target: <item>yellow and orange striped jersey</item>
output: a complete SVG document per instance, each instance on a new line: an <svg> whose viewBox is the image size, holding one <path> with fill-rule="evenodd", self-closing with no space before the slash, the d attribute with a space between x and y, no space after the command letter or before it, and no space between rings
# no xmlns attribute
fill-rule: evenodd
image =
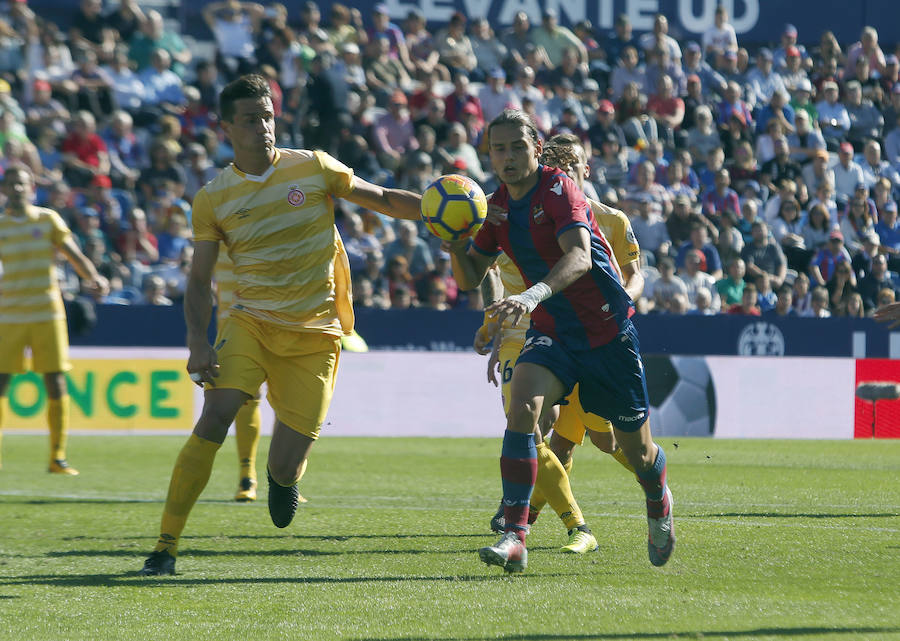
<svg viewBox="0 0 900 641"><path fill-rule="evenodd" d="M0 324L42 322L65 318L64 306L58 284L55 263L56 252L72 234L57 212L50 209L38 207L28 207L25 216L20 218L4 213L0 214L0 258L3 268L0 278Z"/></svg>
<svg viewBox="0 0 900 641"><path fill-rule="evenodd" d="M621 276L621 266L640 260L640 249L627 216L621 211L588 198L587 201L597 222L599 229L608 240L613 250L613 263ZM502 253L498 256L497 263L504 289L504 297L521 293L527 289L520 272L511 259ZM522 317L516 328L511 327L511 321L505 319L501 337L502 341L514 340L524 343L525 333L530 325L530 314Z"/></svg>
<svg viewBox="0 0 900 641"><path fill-rule="evenodd" d="M352 306L350 302L349 268L334 222L333 199L351 193L353 171L322 151L277 149L273 165L261 177L245 174L232 165L221 172L195 195L192 222L195 241L222 242L233 265L234 288L230 313L242 313L299 331L321 331L339 335L352 330Z"/></svg>

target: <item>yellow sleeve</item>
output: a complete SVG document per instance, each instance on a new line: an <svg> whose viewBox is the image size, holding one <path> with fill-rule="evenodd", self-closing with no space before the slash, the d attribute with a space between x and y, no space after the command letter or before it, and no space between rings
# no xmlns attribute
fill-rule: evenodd
<svg viewBox="0 0 900 641"><path fill-rule="evenodd" d="M353 170L325 152L319 151L315 151L314 153L320 164L325 180L327 193L335 197L344 197L352 191L353 175Z"/></svg>
<svg viewBox="0 0 900 641"><path fill-rule="evenodd" d="M56 247L60 247L65 243L67 239L71 237L71 232L63 219L56 211L50 210L45 210L49 212L49 216L52 226L52 242Z"/></svg>
<svg viewBox="0 0 900 641"><path fill-rule="evenodd" d="M192 208L192 217L193 241L206 241L223 242L225 238L223 231L216 221L215 214L210 202L209 196L204 187L195 196Z"/></svg>
<svg viewBox="0 0 900 641"><path fill-rule="evenodd" d="M607 237L612 247L617 262L620 267L639 260L640 256L640 248L627 216L623 212L596 201L590 200L589 203L595 215L600 229Z"/></svg>

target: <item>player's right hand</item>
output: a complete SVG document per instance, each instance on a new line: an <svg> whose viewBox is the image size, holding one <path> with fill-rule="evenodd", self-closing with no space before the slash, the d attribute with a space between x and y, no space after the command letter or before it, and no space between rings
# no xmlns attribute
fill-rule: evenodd
<svg viewBox="0 0 900 641"><path fill-rule="evenodd" d="M476 332L473 347L476 352L481 355L487 354L489 350L488 346L495 338L499 329L499 323L495 322L491 319L481 326Z"/></svg>
<svg viewBox="0 0 900 641"><path fill-rule="evenodd" d="M500 386L497 376L500 371L501 367L499 355L500 347L500 341L495 341L488 361L487 374L488 381L496 387Z"/></svg>
<svg viewBox="0 0 900 641"><path fill-rule="evenodd" d="M219 366L215 349L207 343L189 346L190 353L187 365L187 370L191 378L198 386L202 387L204 383L208 383L214 387L215 383L214 378L219 377Z"/></svg>

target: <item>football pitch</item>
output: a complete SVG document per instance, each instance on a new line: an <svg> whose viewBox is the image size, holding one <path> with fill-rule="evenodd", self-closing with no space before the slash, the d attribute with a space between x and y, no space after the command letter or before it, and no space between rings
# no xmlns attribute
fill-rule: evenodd
<svg viewBox="0 0 900 641"><path fill-rule="evenodd" d="M636 482L611 458L589 447L578 448L572 478L576 495L602 547L582 557L560 553L566 535L556 516L546 509L529 535L529 568L524 575L509 576L478 561L476 548L496 541L487 526L499 498L499 439L407 439L323 438L314 449L301 490L309 499L286 530L278 530L269 521L264 480L257 504L234 504L238 468L232 436L220 450L210 482L188 521L174 577L144 578L135 575L155 540L170 472L184 436L72 436L69 457L83 474L71 479L45 473L46 436L9 434L3 439L3 468L0 472L0 639L231 640L513 640L802 639L853 640L900 639L900 441L731 441L707 439L665 439L678 542L668 566L654 569L647 560L643 496ZM262 439L260 468L263 476L268 440Z"/></svg>

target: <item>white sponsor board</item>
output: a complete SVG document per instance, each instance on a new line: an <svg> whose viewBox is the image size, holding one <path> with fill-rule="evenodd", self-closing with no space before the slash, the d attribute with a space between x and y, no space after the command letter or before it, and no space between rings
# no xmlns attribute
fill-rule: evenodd
<svg viewBox="0 0 900 641"><path fill-rule="evenodd" d="M499 389L487 383L487 358L464 352L411 352L375 351L364 354L343 352L333 401L321 436L383 436L486 437L502 435L505 425ZM813 438L838 439L853 438L855 371L855 360L847 358L705 357L714 391L714 436L720 438ZM161 359L171 369L187 360L187 349L72 348L72 359L108 359L113 367L134 369L138 363ZM202 390L193 386L193 416L185 415L169 422L168 430L189 432L203 405ZM664 418L658 410L651 413L651 425L658 424L656 432L667 436L696 435L704 432L659 422ZM118 391L118 405L135 404L140 411L145 403L124 385ZM275 417L262 392L263 433L270 434ZM118 425L81 424L73 425L73 431L123 429ZM168 429L163 420L144 426L144 420L136 419L135 431ZM186 382L168 381L171 398L179 390L171 386L191 385ZM674 416L692 416L690 408L679 407ZM685 378L687 370L679 365L679 376ZM695 395L699 404L704 395Z"/></svg>

